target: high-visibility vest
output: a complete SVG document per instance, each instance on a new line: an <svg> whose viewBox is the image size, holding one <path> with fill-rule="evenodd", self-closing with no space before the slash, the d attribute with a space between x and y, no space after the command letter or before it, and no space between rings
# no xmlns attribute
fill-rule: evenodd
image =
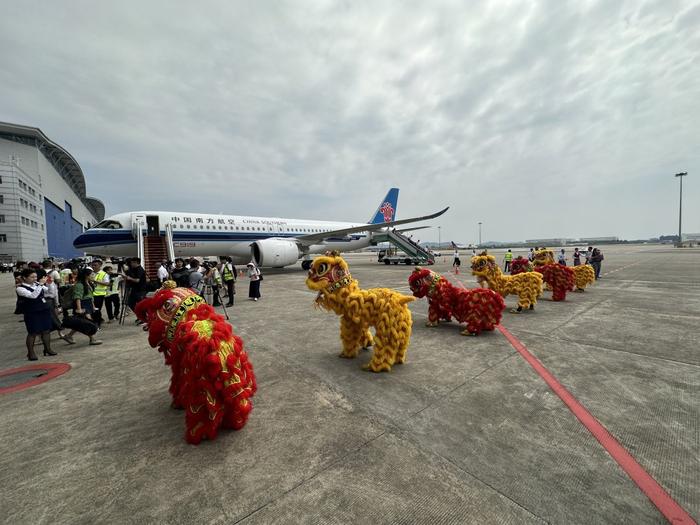
<svg viewBox="0 0 700 525"><path fill-rule="evenodd" d="M511 261L513 256L512 252L506 252L505 255L505 260L507 261Z"/></svg>
<svg viewBox="0 0 700 525"><path fill-rule="evenodd" d="M105 296L109 288L109 284L101 284L105 279L108 275L105 271L101 271L96 274L95 280L95 288L93 292L93 296Z"/></svg>
<svg viewBox="0 0 700 525"><path fill-rule="evenodd" d="M234 279L235 277L233 273L229 263L228 263L223 266L223 280L225 281L229 281Z"/></svg>

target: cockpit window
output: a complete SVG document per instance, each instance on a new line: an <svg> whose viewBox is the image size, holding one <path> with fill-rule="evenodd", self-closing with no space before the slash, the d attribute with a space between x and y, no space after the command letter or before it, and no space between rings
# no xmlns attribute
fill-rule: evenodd
<svg viewBox="0 0 700 525"><path fill-rule="evenodd" d="M93 228L112 229L122 229L122 224L116 221L112 220L103 220L94 226Z"/></svg>

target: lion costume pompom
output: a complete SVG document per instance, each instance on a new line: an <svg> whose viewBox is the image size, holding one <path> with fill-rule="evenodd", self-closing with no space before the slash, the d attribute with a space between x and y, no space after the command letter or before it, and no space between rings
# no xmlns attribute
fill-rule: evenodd
<svg viewBox="0 0 700 525"><path fill-rule="evenodd" d="M231 327L223 318L196 293L186 288L176 288L174 282L169 281L152 297L143 300L136 305L136 316L145 322L149 333L149 344L164 354L166 364L172 368L170 390L174 407L186 409L186 441L196 445L203 439L214 440L220 427L238 430L244 427L252 408L252 398L257 388L253 369L244 350L241 338L233 334Z"/></svg>
<svg viewBox="0 0 700 525"><path fill-rule="evenodd" d="M515 275L507 275L503 274L494 257L485 251L480 255L472 257L471 262L472 273L480 283L486 283L489 288L504 297L514 294L518 296L518 307L513 312L518 313L525 309L534 309L537 299L542 293L542 275L535 272L528 272Z"/></svg>
<svg viewBox="0 0 700 525"><path fill-rule="evenodd" d="M360 349L374 345L372 360L362 368L375 372L390 371L393 365L404 363L411 334L412 324L411 313L406 304L415 299L386 288L360 289L357 281L350 275L347 262L335 252L330 252L313 260L306 282L307 288L318 292L315 305L333 311L341 317L340 331L343 349L339 357L354 358L358 355ZM376 329L374 339L369 331L370 325Z"/></svg>
<svg viewBox="0 0 700 525"><path fill-rule="evenodd" d="M565 300L567 291L573 291L574 287L574 273L572 269L568 267L554 262L554 255L552 251L547 249L541 249L535 252L534 261L534 271L542 274L543 280L552 290L552 301L561 301Z"/></svg>
<svg viewBox="0 0 700 525"><path fill-rule="evenodd" d="M409 277L409 284L414 296L419 298L428 297L429 306L427 327L437 326L440 320L450 321L453 316L459 323L466 323L466 329L462 331L462 335L478 335L481 331L494 329L496 325L500 322L505 305L503 298L492 290L481 288L473 289L459 288L453 285L443 276L430 270L417 267Z"/></svg>

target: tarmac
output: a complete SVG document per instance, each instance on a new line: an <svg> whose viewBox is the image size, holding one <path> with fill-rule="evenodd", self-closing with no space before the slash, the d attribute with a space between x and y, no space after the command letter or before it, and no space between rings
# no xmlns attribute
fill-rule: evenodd
<svg viewBox="0 0 700 525"><path fill-rule="evenodd" d="M184 441L184 413L170 408L168 389L170 371L130 316L126 325L109 324L99 333L103 346L87 346L87 338L77 334L74 347L55 340L56 358L40 357L38 364L69 363L69 372L26 390L0 395L0 522L11 524L110 523L586 523L664 523L664 516L500 331L465 338L455 324L426 328L426 299L411 302L414 324L407 363L381 375L360 370L370 353L353 360L340 359L339 321L334 314L313 308L314 294L305 288L305 273L298 267L265 272L260 302L247 301L247 279L240 279L235 306L229 310L234 331L243 338L259 383L253 411L244 430L220 432L218 439L193 446ZM642 245L604 247L603 278L584 293L569 293L563 304L541 299L535 311L518 315L505 312L502 323L696 521L700 512L700 250ZM9 273L0 275L0 371L27 365L23 325L14 314L14 294ZM350 271L363 287L390 287L409 294L407 279L412 267L377 264L375 254L349 254ZM441 257L433 269L468 287L476 287L464 255L462 273L452 274L451 256ZM11 385L12 378L0 377L0 387Z"/></svg>

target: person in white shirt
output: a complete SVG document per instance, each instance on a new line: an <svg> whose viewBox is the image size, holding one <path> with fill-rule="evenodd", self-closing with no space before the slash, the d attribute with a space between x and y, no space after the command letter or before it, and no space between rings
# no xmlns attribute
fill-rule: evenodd
<svg viewBox="0 0 700 525"><path fill-rule="evenodd" d="M166 261L162 261L157 271L157 277L160 282L161 286L169 277L169 274L166 265Z"/></svg>
<svg viewBox="0 0 700 525"><path fill-rule="evenodd" d="M565 266L567 265L566 262L565 250L563 249L562 248L558 256L558 263L561 265Z"/></svg>

